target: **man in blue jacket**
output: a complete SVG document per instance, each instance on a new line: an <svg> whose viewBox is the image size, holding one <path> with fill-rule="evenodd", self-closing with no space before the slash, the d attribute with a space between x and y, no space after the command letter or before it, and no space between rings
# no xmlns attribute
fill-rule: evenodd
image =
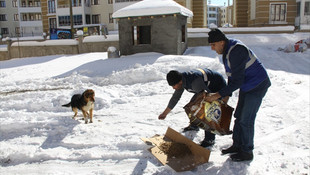
<svg viewBox="0 0 310 175"><path fill-rule="evenodd" d="M164 112L160 114L158 118L162 120L166 118L167 114L175 107L182 95L185 89L189 92L194 93L194 95L191 100L191 101L195 99L196 95L197 94L202 91L206 91L210 93L215 93L222 89L226 86L226 82L222 75L217 72L206 69L199 69L181 73L175 70L170 71L167 75L167 81L170 86L175 90ZM203 141L199 144L204 147L214 146L215 134L205 130L205 137ZM229 97L227 96L222 100L227 103ZM190 125L190 127L196 127L191 125Z"/></svg>
<svg viewBox="0 0 310 175"><path fill-rule="evenodd" d="M254 138L254 126L256 115L260 107L262 100L271 84L271 83L266 70L263 65L251 49L250 49L239 40L232 39L228 39L222 31L216 29L210 31L208 40L211 46L211 49L216 51L218 54L222 54L223 63L228 77L228 85L217 92L207 97L207 101L211 102L219 98L224 97L236 90L239 89L239 94L237 106L234 114L235 120L232 139L234 144L230 147L222 150L222 154L231 154L230 157L233 161L242 161L253 160Z"/></svg>

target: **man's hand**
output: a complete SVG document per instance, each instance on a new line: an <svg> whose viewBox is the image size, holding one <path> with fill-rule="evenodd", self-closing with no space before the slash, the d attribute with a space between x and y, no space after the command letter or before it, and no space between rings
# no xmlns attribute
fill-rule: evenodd
<svg viewBox="0 0 310 175"><path fill-rule="evenodd" d="M205 99L206 101L211 103L212 102L222 97L221 96L219 93L210 93L206 96L208 97L205 97Z"/></svg>
<svg viewBox="0 0 310 175"><path fill-rule="evenodd" d="M171 109L167 107L164 111L164 112L159 115L158 119L160 120L164 120L169 112L171 111Z"/></svg>
<svg viewBox="0 0 310 175"><path fill-rule="evenodd" d="M160 120L164 120L165 119L167 115L166 115L163 113L159 115L158 119Z"/></svg>

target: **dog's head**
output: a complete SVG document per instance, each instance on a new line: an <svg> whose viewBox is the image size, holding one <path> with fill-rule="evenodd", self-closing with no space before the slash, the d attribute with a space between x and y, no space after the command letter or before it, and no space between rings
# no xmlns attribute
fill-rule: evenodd
<svg viewBox="0 0 310 175"><path fill-rule="evenodd" d="M95 102L95 93L92 89L88 89L85 91L84 92L82 95L87 102L90 101Z"/></svg>

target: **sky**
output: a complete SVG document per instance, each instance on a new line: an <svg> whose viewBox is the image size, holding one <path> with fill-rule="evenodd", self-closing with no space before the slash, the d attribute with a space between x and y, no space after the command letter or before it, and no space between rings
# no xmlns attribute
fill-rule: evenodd
<svg viewBox="0 0 310 175"><path fill-rule="evenodd" d="M233 4L233 0L212 0L207 0L207 4L210 4L210 1L211 1L211 4L215 4L217 5L224 6L228 6L228 1L229 1L229 4L232 5ZM225 2L225 5L224 4Z"/></svg>
<svg viewBox="0 0 310 175"><path fill-rule="evenodd" d="M189 101L193 94L185 91L179 102L165 120L158 120L158 116L165 109L174 90L167 83L165 76L171 70L187 71L199 68L209 68L222 74L226 78L223 66L220 60L221 56L212 51L210 46L192 47L187 49L183 55L166 55L151 52L135 54L112 59L107 59L107 52L99 52L74 55L59 55L13 59L0 62L0 174L13 174L40 175L51 174L61 175L65 174L112 175L203 175L208 174L229 175L262 175L287 174L294 175L309 174L310 166L310 133L309 129L310 121L309 85L310 77L310 49L300 52L284 52L280 49L291 45L300 40L309 37L308 33L300 33L258 34L229 34L228 37L239 39L252 49L261 60L266 68L272 83L258 113L255 126L255 139L254 160L250 162L232 162L229 157L221 154L220 150L229 147L232 143L231 135L221 136L216 136L216 143L212 148L208 148L211 152L208 162L190 171L177 173L167 165L162 165L148 150L151 146L145 144L140 138L148 138L157 134L164 135L168 127L172 128L199 145L204 136L204 131L182 133L182 128L186 127L189 121L183 108ZM72 119L73 113L70 108L60 106L69 102L73 94L81 93L87 89L94 89L95 96L94 123L85 124L80 111L76 119ZM235 108L238 98L238 91L235 91L227 104ZM117 37L110 34L107 39ZM67 42L62 39L58 42ZM230 127L234 124L232 119Z"/></svg>

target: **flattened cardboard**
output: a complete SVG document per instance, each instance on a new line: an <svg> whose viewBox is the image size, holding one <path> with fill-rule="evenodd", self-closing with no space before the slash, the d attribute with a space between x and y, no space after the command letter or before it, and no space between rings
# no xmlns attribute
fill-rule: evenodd
<svg viewBox="0 0 310 175"><path fill-rule="evenodd" d="M163 165L167 165L169 166L177 172L188 171L193 169L199 165L203 164L208 162L210 154L210 150L204 148L198 145L192 141L176 131L168 127L168 128L165 135L163 136L156 135L150 138L141 138L145 143L149 145L153 145L154 146L148 149ZM186 144L189 149L190 149L192 154L185 156L181 158L169 158L164 152L159 149L160 144L165 141L169 141L181 143Z"/></svg>

